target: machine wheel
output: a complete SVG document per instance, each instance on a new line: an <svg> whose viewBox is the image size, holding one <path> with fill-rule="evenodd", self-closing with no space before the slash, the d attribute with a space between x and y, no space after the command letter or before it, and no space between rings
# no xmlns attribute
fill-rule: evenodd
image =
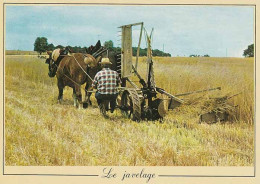
<svg viewBox="0 0 260 184"><path fill-rule="evenodd" d="M123 114L135 121L140 121L141 119L141 102L138 94L136 90L134 89L128 89L124 91L121 98L121 109Z"/></svg>

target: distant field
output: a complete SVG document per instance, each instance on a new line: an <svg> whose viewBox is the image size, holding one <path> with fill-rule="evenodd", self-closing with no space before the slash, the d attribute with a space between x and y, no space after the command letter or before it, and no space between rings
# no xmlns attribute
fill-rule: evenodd
<svg viewBox="0 0 260 184"><path fill-rule="evenodd" d="M13 50L6 50L5 53L7 55L37 55L39 54L35 51L27 51ZM42 53L42 55L46 55L48 53Z"/></svg>
<svg viewBox="0 0 260 184"><path fill-rule="evenodd" d="M131 166L137 165L142 166L243 166L253 166L254 160L254 62L252 58L166 58L154 57L155 79L157 86L163 88L170 93L175 94L221 86L222 91L209 92L185 97L186 104L168 113L163 122L142 121L138 123L127 119L118 110L113 114L109 114L110 119L104 119L99 113L94 95L92 96L93 106L87 109L77 109L73 107L72 89L66 88L64 92L64 101L62 105L57 104L58 90L56 84L56 78L48 78L48 67L43 60L36 57L30 57L6 55L5 68L5 155L6 165L30 166L51 166L55 165L70 166L110 165ZM231 99L230 103L238 106L232 122L218 123L210 125L198 123L198 116L202 111L202 107L207 100L212 97L235 94L239 92L243 93ZM138 69L144 78L146 71L145 58L141 58Z"/></svg>

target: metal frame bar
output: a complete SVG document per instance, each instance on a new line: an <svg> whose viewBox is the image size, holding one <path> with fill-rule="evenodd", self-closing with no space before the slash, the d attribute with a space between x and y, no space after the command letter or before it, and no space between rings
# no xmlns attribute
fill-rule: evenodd
<svg viewBox="0 0 260 184"><path fill-rule="evenodd" d="M218 88L213 88L202 90L194 91L180 94L176 94L173 96L177 97L180 96L184 96L192 94L204 92L209 91L217 90L221 90L221 87L216 87Z"/></svg>

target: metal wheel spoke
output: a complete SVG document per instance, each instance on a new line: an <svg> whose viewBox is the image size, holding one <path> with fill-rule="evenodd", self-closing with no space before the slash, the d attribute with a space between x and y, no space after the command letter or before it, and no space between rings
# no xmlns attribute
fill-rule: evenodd
<svg viewBox="0 0 260 184"><path fill-rule="evenodd" d="M131 120L139 121L141 118L141 104L137 91L133 89L128 89L124 91L122 95L122 104L121 104L123 108L123 114L127 115L127 117L133 119Z"/></svg>

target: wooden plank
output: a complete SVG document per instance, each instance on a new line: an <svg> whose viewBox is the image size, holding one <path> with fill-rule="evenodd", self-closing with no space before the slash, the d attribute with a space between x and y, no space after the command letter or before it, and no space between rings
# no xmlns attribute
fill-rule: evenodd
<svg viewBox="0 0 260 184"><path fill-rule="evenodd" d="M139 25L142 25L143 23L144 22L141 22L132 24L124 25L123 25L117 28L128 27Z"/></svg>
<svg viewBox="0 0 260 184"><path fill-rule="evenodd" d="M130 77L132 74L132 27L122 27L122 42L121 59L121 75L123 78Z"/></svg>
<svg viewBox="0 0 260 184"><path fill-rule="evenodd" d="M141 29L140 33L138 46L137 50L136 59L136 63L135 68L137 71L138 64L138 60L140 49L141 40L142 36L143 28L143 24L141 24Z"/></svg>

